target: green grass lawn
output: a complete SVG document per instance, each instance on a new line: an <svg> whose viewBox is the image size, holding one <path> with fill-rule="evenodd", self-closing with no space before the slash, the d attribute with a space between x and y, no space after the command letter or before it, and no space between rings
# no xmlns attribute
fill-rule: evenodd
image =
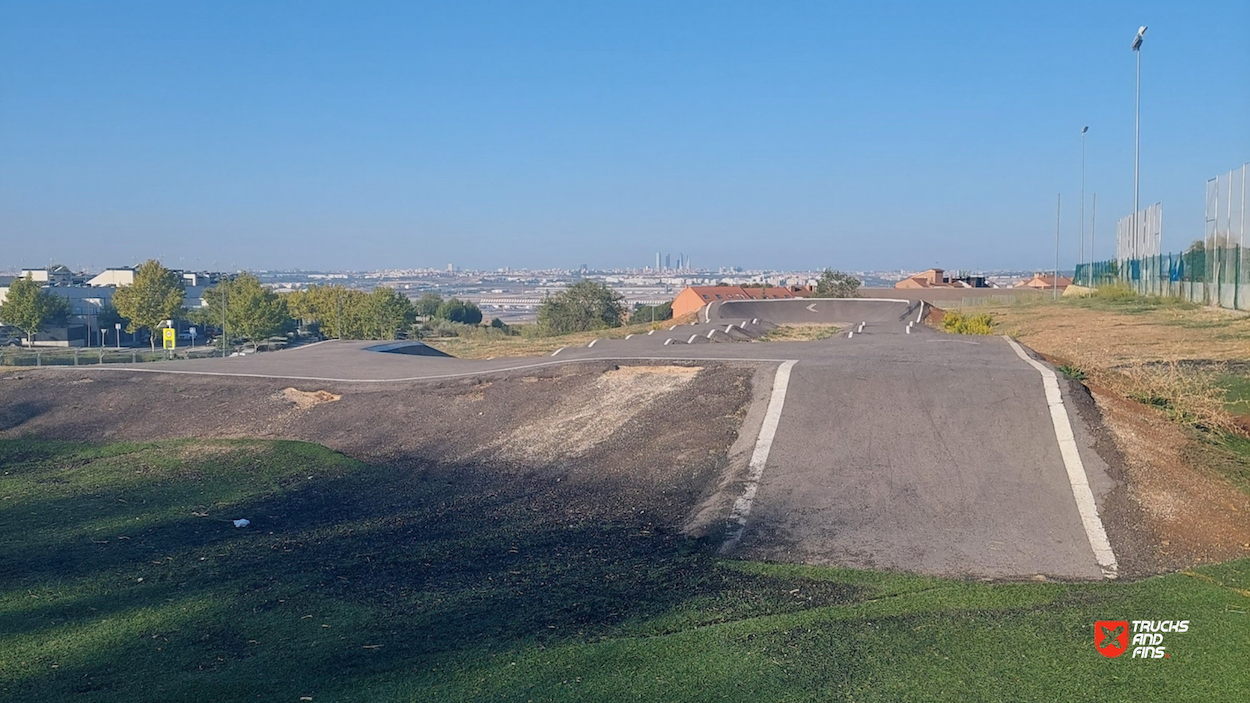
<svg viewBox="0 0 1250 703"><path fill-rule="evenodd" d="M609 522L571 517L546 504L543 476L507 482L483 472L369 466L308 443L244 441L92 445L12 440L0 445L0 701L375 701L627 701L1172 700L1245 701L1250 692L1250 559L1132 583L1065 584L990 584L862 571L755 563L716 558L707 548L646 520ZM1099 619L1188 619L1190 632L1167 637L1168 660L1104 659L1092 645L1093 622Z"/></svg>
<svg viewBox="0 0 1250 703"><path fill-rule="evenodd" d="M1225 389L1225 399L1226 407L1230 413L1240 416L1250 416L1250 375L1242 374L1228 374L1218 380L1219 385Z"/></svg>

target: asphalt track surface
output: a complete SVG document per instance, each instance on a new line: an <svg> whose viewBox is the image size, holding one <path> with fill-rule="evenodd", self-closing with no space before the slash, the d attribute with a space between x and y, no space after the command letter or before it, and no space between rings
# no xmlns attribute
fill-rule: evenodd
<svg viewBox="0 0 1250 703"><path fill-rule="evenodd" d="M1101 524L1096 513L1114 485L1101 458L1093 450L1092 431L1076 413L1048 401L1044 369L1022 359L1006 338L951 336L911 322L924 313L918 300L801 300L729 301L705 307L698 323L562 350L546 358L474 360L368 351L378 343L330 341L280 352L241 357L105 367L109 372L181 373L369 383L387 383L475 376L593 360L738 360L785 367L788 382L766 447L757 447L758 475L745 478L747 513L740 498L733 518L741 522L731 552L753 558L989 578L1098 579L1116 574L1109 550L1096 557ZM777 324L836 323L846 328L834 338L814 342L746 343ZM1061 420L1070 421L1069 452L1062 450ZM1052 389L1052 399L1070 402L1066 388ZM1081 490L1093 501L1081 506Z"/></svg>

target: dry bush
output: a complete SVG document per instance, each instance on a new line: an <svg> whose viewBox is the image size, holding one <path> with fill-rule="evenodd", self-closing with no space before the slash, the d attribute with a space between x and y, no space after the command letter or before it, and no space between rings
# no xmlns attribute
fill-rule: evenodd
<svg viewBox="0 0 1250 703"><path fill-rule="evenodd" d="M1173 419L1205 429L1233 433L1244 432L1225 408L1225 390L1217 383L1222 369L1219 364L1198 365L1174 358L1159 362L1147 362L1137 361L1125 364L1114 364L1096 354L1085 354L1074 360L1074 366L1084 371L1092 383L1102 386L1141 403L1161 409Z"/></svg>

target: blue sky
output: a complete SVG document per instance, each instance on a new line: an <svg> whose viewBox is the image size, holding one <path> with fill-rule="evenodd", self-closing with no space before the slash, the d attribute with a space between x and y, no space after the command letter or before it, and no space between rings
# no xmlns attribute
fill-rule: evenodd
<svg viewBox="0 0 1250 703"><path fill-rule="evenodd" d="M1250 3L1243 2L703 2L75 2L0 0L0 268L56 262L101 268L159 255L168 265L233 268L528 267L645 265L657 251L688 253L699 266L886 268L1027 268L1054 265L1054 196L1063 193L1063 263L1076 258L1080 178L1080 127L1087 124L1087 193L1098 192L1098 255L1112 255L1115 218L1129 214L1132 201L1133 56L1128 46L1139 24L1149 24L1143 56L1141 201L1164 203L1164 249L1179 249L1202 232L1204 181L1250 159Z"/></svg>

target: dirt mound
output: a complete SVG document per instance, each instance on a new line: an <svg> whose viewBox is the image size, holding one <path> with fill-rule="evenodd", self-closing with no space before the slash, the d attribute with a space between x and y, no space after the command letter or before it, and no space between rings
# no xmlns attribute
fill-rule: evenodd
<svg viewBox="0 0 1250 703"><path fill-rule="evenodd" d="M1105 422L1125 458L1125 470L1131 498L1140 508L1145 524L1137 526L1153 534L1156 569L1171 569L1250 556L1250 497L1210 470L1202 468L1212 462L1212 457L1195 455L1204 452L1203 446L1185 435L1185 430L1159 413L1152 412L1124 399L1099 394L1094 396Z"/></svg>
<svg viewBox="0 0 1250 703"><path fill-rule="evenodd" d="M291 403L299 410L307 410L324 403L339 401L342 396L324 390L310 391L302 391L292 387L288 387L279 392L276 397Z"/></svg>
<svg viewBox="0 0 1250 703"><path fill-rule="evenodd" d="M627 366L606 371L593 382L586 392L571 396L548 411L503 436L490 448L505 458L530 462L550 462L557 459L581 456L599 444L659 399L686 386L698 375L700 368L675 366Z"/></svg>

